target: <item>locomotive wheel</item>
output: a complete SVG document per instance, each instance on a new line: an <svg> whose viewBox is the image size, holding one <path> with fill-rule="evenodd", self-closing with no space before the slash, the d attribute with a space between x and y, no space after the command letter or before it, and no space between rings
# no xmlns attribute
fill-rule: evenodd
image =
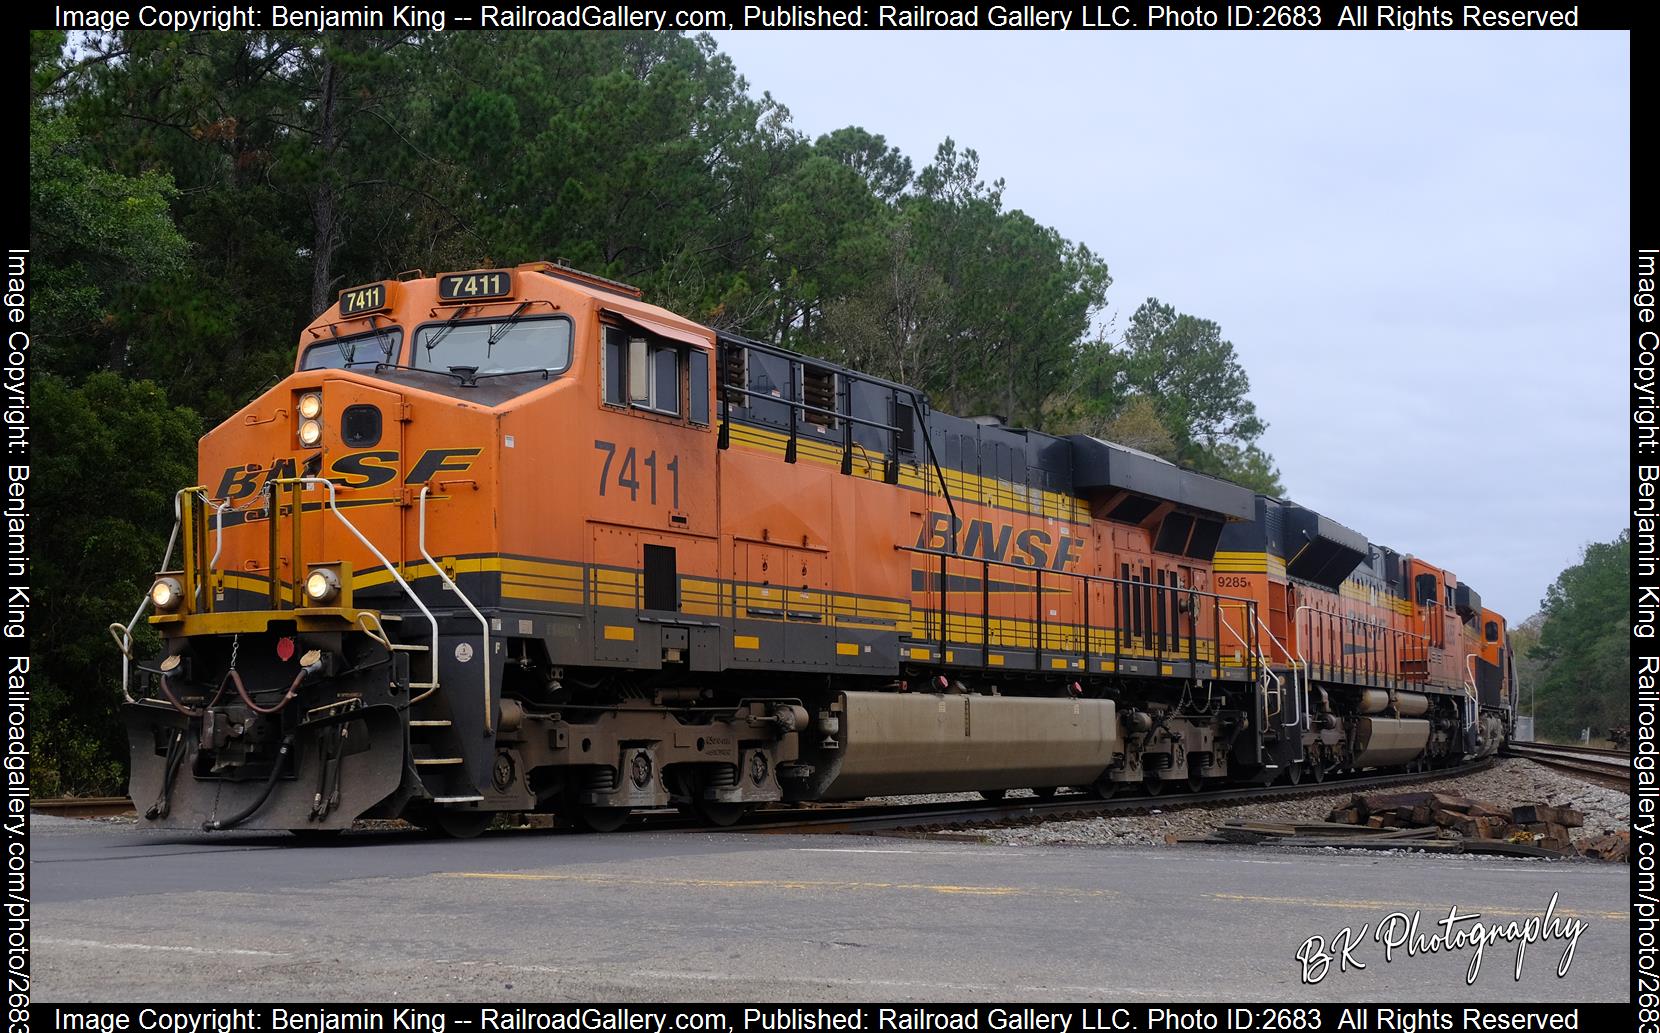
<svg viewBox="0 0 1660 1033"><path fill-rule="evenodd" d="M1186 782L1188 788L1190 792L1200 792L1203 788L1204 778L1198 769L1190 766L1189 773Z"/></svg>
<svg viewBox="0 0 1660 1033"><path fill-rule="evenodd" d="M1157 796L1161 794L1165 786L1164 780L1156 778L1147 778L1143 784L1147 796Z"/></svg>
<svg viewBox="0 0 1660 1033"><path fill-rule="evenodd" d="M1035 797L1042 800L1048 800L1053 798L1057 795L1058 787L1039 787L1031 790Z"/></svg>
<svg viewBox="0 0 1660 1033"><path fill-rule="evenodd" d="M1117 792L1121 783L1104 777L1088 787L1088 791L1093 795L1102 800L1111 799Z"/></svg>
<svg viewBox="0 0 1660 1033"><path fill-rule="evenodd" d="M751 806L747 804L698 799L693 806L698 816L708 824L718 827L729 827L735 824L749 812Z"/></svg>
<svg viewBox="0 0 1660 1033"><path fill-rule="evenodd" d="M1317 756L1311 760L1310 772L1315 783L1321 783L1325 781L1326 775L1326 767L1319 756Z"/></svg>
<svg viewBox="0 0 1660 1033"><path fill-rule="evenodd" d="M573 809L569 815L574 825L579 828L590 832L605 833L615 831L627 821L631 813L631 808L582 805Z"/></svg>
<svg viewBox="0 0 1660 1033"><path fill-rule="evenodd" d="M1303 772L1303 766L1301 762L1288 766L1284 773L1284 776L1287 783L1294 786L1300 784Z"/></svg>
<svg viewBox="0 0 1660 1033"><path fill-rule="evenodd" d="M495 816L492 812L473 810L438 810L431 817L431 826L450 838L459 839L470 839L479 835L491 824Z"/></svg>
<svg viewBox="0 0 1660 1033"><path fill-rule="evenodd" d="M1002 800L1006 794L1006 790L1000 789L994 790L981 790L977 792L983 799L989 802L996 802Z"/></svg>

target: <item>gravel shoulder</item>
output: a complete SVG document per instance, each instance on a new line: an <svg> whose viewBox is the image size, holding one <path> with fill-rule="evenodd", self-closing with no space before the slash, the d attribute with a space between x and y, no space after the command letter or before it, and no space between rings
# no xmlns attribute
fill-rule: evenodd
<svg viewBox="0 0 1660 1033"><path fill-rule="evenodd" d="M1164 845L1168 835L1203 835L1229 820L1306 822L1326 820L1331 810L1347 803L1356 791L1335 789L1331 793L1288 800L1219 807L1170 805L1147 814L1122 815L982 829L975 833L987 843L1014 846L1055 845ZM1503 807L1539 803L1572 807L1585 815L1585 826L1571 831L1575 842L1630 828L1630 793L1601 786L1520 758L1501 758L1489 769L1461 777L1388 787L1387 793L1427 791L1455 794Z"/></svg>

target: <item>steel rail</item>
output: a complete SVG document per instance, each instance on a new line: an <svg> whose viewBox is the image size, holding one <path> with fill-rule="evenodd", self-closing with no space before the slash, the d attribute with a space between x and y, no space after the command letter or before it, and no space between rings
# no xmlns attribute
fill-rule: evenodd
<svg viewBox="0 0 1660 1033"><path fill-rule="evenodd" d="M1239 785L1196 792L1174 791L1101 800L1086 793L1063 794L1051 799L1027 798L1009 801L885 804L862 802L796 805L754 811L732 827L711 828L667 809L640 812L623 828L627 831L691 831L757 833L853 833L1027 823L1054 820L1072 820L1192 806L1233 805L1314 796L1451 779L1489 769L1495 760L1488 758L1465 765L1421 771L1345 777L1297 784ZM34 800L31 808L47 813L82 816L122 814L133 809L126 798Z"/></svg>
<svg viewBox="0 0 1660 1033"><path fill-rule="evenodd" d="M1633 769L1630 755L1621 751L1607 751L1598 749L1533 743L1512 743L1504 747L1504 753L1586 778L1609 787L1630 790L1632 785Z"/></svg>
<svg viewBox="0 0 1660 1033"><path fill-rule="evenodd" d="M1082 793L1043 799L992 802L901 805L872 808L862 805L831 813L801 817L800 812L762 811L753 813L740 824L720 831L757 832L865 832L1030 822L1036 820L1065 820L1170 809L1177 806L1235 804L1349 792L1363 788L1417 783L1458 777L1490 768L1491 758L1466 765L1425 771L1351 777L1295 785L1248 785L1196 792L1169 792L1104 800Z"/></svg>

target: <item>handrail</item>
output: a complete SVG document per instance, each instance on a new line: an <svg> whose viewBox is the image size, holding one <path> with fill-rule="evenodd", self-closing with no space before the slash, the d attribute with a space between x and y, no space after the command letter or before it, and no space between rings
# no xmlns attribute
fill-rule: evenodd
<svg viewBox="0 0 1660 1033"><path fill-rule="evenodd" d="M1278 640L1269 627L1263 625L1260 630L1286 656L1292 679L1292 695L1297 704L1299 717L1298 721L1306 731L1311 729L1311 722L1308 710L1308 675L1305 669L1300 687L1296 666L1290 663L1292 655L1285 645ZM1293 723L1287 722L1285 727L1291 727Z"/></svg>
<svg viewBox="0 0 1660 1033"><path fill-rule="evenodd" d="M786 405L790 414L789 440L786 449L786 461L795 462L799 426L798 417L802 410L811 410L843 420L842 472L849 475L852 443L851 424L858 423L886 432L888 444L885 454L884 480L888 483L897 483L900 464L899 438L903 428L853 416L851 384L862 383L890 392L892 400L897 407L900 394L907 396L926 449L926 458L938 480L944 502L952 517L956 517L955 506L929 430L923 398L913 388L746 337L716 330L715 371L719 388L720 418L716 447L723 450L730 446L732 396L736 394ZM723 365L724 348L738 348L782 359L790 365L793 392L794 370L809 364L828 370L848 385L849 412L844 414L809 406L802 400L755 392L746 385L728 384Z"/></svg>
<svg viewBox="0 0 1660 1033"><path fill-rule="evenodd" d="M740 395L786 406L794 410L828 416L836 420L887 431L893 433L899 433L900 427L841 412L811 405L804 402L730 385L723 385L723 390Z"/></svg>
<svg viewBox="0 0 1660 1033"><path fill-rule="evenodd" d="M896 545L895 550L938 558L939 626L934 637L941 649L946 644L948 579L945 563L950 560L976 564L981 568L982 581L989 581L989 568L994 566L1036 574L1034 591L1041 591L1043 575L1062 575L1082 584L1084 591L1084 627L1082 652L1086 657L1094 653L1089 634L1089 586L1093 584L1123 586L1133 591L1151 590L1159 599L1159 615L1164 617L1164 599L1186 596L1196 601L1201 597L1211 601L1218 614L1223 604L1238 605L1254 615L1256 600L1198 590L1194 588L1063 570L1057 571L1009 561L921 547ZM989 650L989 604L986 591L982 585L982 647ZM1195 601L1193 614L1194 626L1189 637L1189 661L1197 664L1196 649L1200 634L1197 622L1199 604ZM1214 630L1208 638L1213 651L1211 666L1221 667L1219 631ZM1044 651L1043 607L1039 606L1035 615L1037 622L1037 650L1040 656ZM1115 626L1113 656L1115 663L1123 654L1123 637ZM1258 662L1267 663L1263 655L1235 632ZM1160 639L1153 648L1159 663L1165 659L1164 643ZM1149 631L1149 639L1158 633Z"/></svg>
<svg viewBox="0 0 1660 1033"><path fill-rule="evenodd" d="M886 434L888 443L884 460L884 482L897 483L899 461L899 426L852 415L851 384L855 382L876 383L878 387L896 392L900 389L826 363L812 362L813 366L828 369L841 381L848 384L848 413L809 404L803 399L762 392L727 382L722 365L722 351L718 348L715 354L715 373L718 378L720 413L717 447L724 450L730 446L732 399L734 395L784 405L789 411L789 431L784 460L790 464L797 461L801 413L813 413L841 422L841 473L851 475L853 447L852 428L856 425L873 428ZM758 343L726 335L718 335L718 344L725 348L761 349L786 359L791 371L791 392L796 391L797 370L804 370L810 361L804 356L765 348Z"/></svg>
<svg viewBox="0 0 1660 1033"><path fill-rule="evenodd" d="M1415 640L1423 644L1427 651L1430 644L1427 637L1406 629L1396 628L1386 623L1324 610L1309 604L1298 605L1293 618L1293 628L1300 631L1303 625L1302 615L1306 611L1310 615L1308 620L1309 638L1313 638L1313 614L1319 614L1324 618L1328 617L1339 623L1339 636L1343 635L1345 625L1367 628L1386 634L1396 641L1396 663L1401 663L1399 642ZM1382 673L1389 683L1397 683L1405 679L1399 670L1386 670ZM1302 650L1303 638L1299 633L1298 639L1298 655L1312 678L1312 667Z"/></svg>
<svg viewBox="0 0 1660 1033"><path fill-rule="evenodd" d="M122 655L122 690L124 702L130 703L135 702L130 694L130 675L132 640L132 630L151 603L150 592L146 590L139 606L125 626L113 623L108 627ZM202 486L194 486L176 491L174 498L175 523L171 532L159 569L165 571L170 563L173 550L176 545L182 521L182 496L191 491L206 491Z"/></svg>
<svg viewBox="0 0 1660 1033"><path fill-rule="evenodd" d="M320 485L327 489L329 509L372 555L383 564L393 579L428 620L431 630L431 644L430 655L431 680L426 690L418 696L412 696L409 701L410 706L436 693L439 684L438 669L438 628L435 617L398 571L396 566L339 510L335 483L323 477L282 478L275 482L275 489L287 484ZM277 511L274 491L272 517L274 521ZM297 511L292 518L297 521L300 515ZM297 569L294 575L298 581L300 575ZM278 572L271 570L273 580Z"/></svg>
<svg viewBox="0 0 1660 1033"><path fill-rule="evenodd" d="M1469 676L1468 687L1468 694L1471 699L1479 702L1479 691L1476 673L1473 662L1479 654L1470 653L1465 656L1465 669Z"/></svg>
<svg viewBox="0 0 1660 1033"><path fill-rule="evenodd" d="M494 706L490 678L492 661L489 623L480 611L430 554L425 544L426 506L431 484L423 484L419 497L418 532L418 549L425 560L479 622L482 630L482 654L484 709L484 732L489 735L493 732ZM435 646L432 656L433 681L435 685L438 660Z"/></svg>
<svg viewBox="0 0 1660 1033"><path fill-rule="evenodd" d="M220 556L223 550L223 519L225 510L231 506L229 500L224 500L215 509L216 539L216 548L208 564L208 574L213 574Z"/></svg>
<svg viewBox="0 0 1660 1033"><path fill-rule="evenodd" d="M1013 569L1049 575L1061 575L1089 583L1131 585L1139 587L1150 587L1157 591L1170 592L1199 596L1232 603L1254 606L1256 601L1250 598L1224 595L1181 586L1151 584L1135 580L1063 570L1056 570L979 556L913 546L895 545L896 550Z"/></svg>
<svg viewBox="0 0 1660 1033"><path fill-rule="evenodd" d="M197 596L207 595L212 592L212 583L217 564L223 550L223 524L224 512L230 505L229 499L220 503L214 510L216 542L214 552L207 563L203 580L197 584ZM211 504L211 500L207 499L203 491L204 502Z"/></svg>
<svg viewBox="0 0 1660 1033"><path fill-rule="evenodd" d="M391 641L379 616L371 611L361 610L356 613L355 623L372 639L382 646L389 653L393 651ZM373 620L374 626L372 629L366 621Z"/></svg>
<svg viewBox="0 0 1660 1033"><path fill-rule="evenodd" d="M1264 690L1264 700L1265 718L1278 716L1283 710L1283 691L1281 681L1261 651L1252 643L1247 641L1244 637L1224 616L1222 608L1218 605L1216 612L1219 623L1226 627L1247 651L1259 661L1261 673L1272 681L1274 706L1270 711L1267 706L1268 691ZM1252 600L1240 600L1247 604L1255 604Z"/></svg>

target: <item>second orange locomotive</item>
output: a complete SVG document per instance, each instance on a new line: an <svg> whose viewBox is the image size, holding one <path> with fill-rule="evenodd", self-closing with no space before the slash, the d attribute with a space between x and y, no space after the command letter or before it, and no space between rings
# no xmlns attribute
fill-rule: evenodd
<svg viewBox="0 0 1660 1033"><path fill-rule="evenodd" d="M1061 437L938 413L914 389L706 328L643 302L635 289L559 266L541 263L354 287L304 332L294 374L202 438L199 484L178 492L179 534L146 603L166 645L128 675L133 797L152 822L175 827L341 829L360 816L400 816L470 835L500 811L554 810L596 829L619 825L633 809L677 804L725 824L756 803L918 792L1144 788L1227 779L1319 778L1351 768L1453 763L1494 750L1509 728L1512 678L1504 622L1448 570L1376 545L1322 515L1088 436Z"/></svg>

